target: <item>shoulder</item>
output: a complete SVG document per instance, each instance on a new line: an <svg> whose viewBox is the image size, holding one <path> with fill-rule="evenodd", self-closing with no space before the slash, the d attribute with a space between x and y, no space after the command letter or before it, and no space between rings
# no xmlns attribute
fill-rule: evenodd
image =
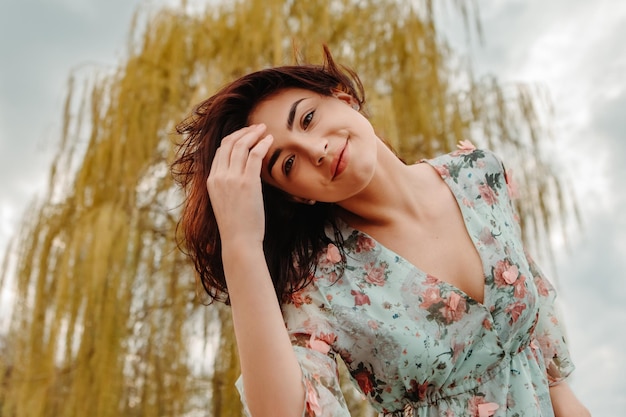
<svg viewBox="0 0 626 417"><path fill-rule="evenodd" d="M421 161L432 166L452 190L460 190L465 196L475 194L479 195L490 193L489 188L498 196L504 191L507 196L512 198L516 196L515 186L510 179L502 159L495 153L490 150L471 147L462 149L430 159Z"/></svg>
<svg viewBox="0 0 626 417"><path fill-rule="evenodd" d="M422 160L432 166L444 177L452 175L453 177L458 170L478 170L496 172L504 172L504 167L502 159L495 153L487 149L471 148L473 149L461 149L430 159Z"/></svg>
<svg viewBox="0 0 626 417"><path fill-rule="evenodd" d="M450 185L450 183L468 185L486 181L490 183L495 182L499 185L507 182L507 176L502 159L490 150L466 146L452 152L438 156L434 158L420 161L433 167L444 180Z"/></svg>

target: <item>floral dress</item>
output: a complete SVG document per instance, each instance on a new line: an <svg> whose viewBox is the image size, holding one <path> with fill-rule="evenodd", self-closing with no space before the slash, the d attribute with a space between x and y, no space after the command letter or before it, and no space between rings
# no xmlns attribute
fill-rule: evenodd
<svg viewBox="0 0 626 417"><path fill-rule="evenodd" d="M290 302L283 306L284 318L302 369L306 394L304 416L350 416L339 386L336 361L338 355L344 361L354 382L376 410L386 416L427 417L494 417L553 417L548 387L564 379L573 369L554 307L555 290L525 252L503 165L493 153L484 150L464 149L423 162L437 170L456 198L468 232L482 260L485 278L484 301L479 303L456 287L422 271L366 234L341 223L346 259L343 263L337 247L330 244L322 255L312 284L292 296Z"/></svg>

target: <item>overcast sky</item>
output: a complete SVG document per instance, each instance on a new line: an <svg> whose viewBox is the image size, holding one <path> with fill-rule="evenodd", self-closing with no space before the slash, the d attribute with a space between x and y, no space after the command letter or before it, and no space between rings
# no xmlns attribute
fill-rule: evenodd
<svg viewBox="0 0 626 417"><path fill-rule="evenodd" d="M571 340L571 350L578 368L572 378L572 386L596 416L623 416L626 409L626 331L626 309L623 301L626 297L626 220L625 216L626 192L626 41L626 2L618 0L599 0L591 2L582 0L525 0L521 1L483 0L481 4L486 43L482 48L475 48L477 62L483 68L498 75L501 80L520 81L542 85L549 89L556 112L553 127L556 140L553 146L555 157L564 175L573 185L582 210L583 230L578 230L569 241L570 251L565 251L557 239L558 252L556 270L563 309Z"/></svg>
<svg viewBox="0 0 626 417"><path fill-rule="evenodd" d="M553 122L555 163L574 187L582 211L583 229L575 232L569 240L569 251L556 236L557 253L556 272L562 305L571 340L571 349L578 368L570 383L595 416L619 417L626 408L626 331L625 282L626 268L626 163L626 2L618 0L481 0L480 4L485 42L482 46L473 45L474 61L479 71L494 74L503 82L537 83L549 90L556 112ZM1 0L0 6L0 253L4 251L28 202L36 195L43 193L49 165L59 136L63 101L70 72L86 77L98 70L115 67L123 57L131 14L141 2L133 0ZM154 4L163 4L166 0L153 0ZM6 291L0 303L7 303Z"/></svg>

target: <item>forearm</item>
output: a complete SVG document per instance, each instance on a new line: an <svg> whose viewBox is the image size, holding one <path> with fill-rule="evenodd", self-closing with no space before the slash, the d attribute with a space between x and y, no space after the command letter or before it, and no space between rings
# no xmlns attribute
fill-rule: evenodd
<svg viewBox="0 0 626 417"><path fill-rule="evenodd" d="M566 382L564 381L550 387L550 395L553 406L555 417L590 417L591 415L584 405L579 400Z"/></svg>
<svg viewBox="0 0 626 417"><path fill-rule="evenodd" d="M287 333L264 256L262 247L225 242L223 249L224 270L227 280L232 309L233 319L242 372L245 395L248 406L254 417L275 416L301 416L304 406L304 390L301 380L301 371Z"/></svg>

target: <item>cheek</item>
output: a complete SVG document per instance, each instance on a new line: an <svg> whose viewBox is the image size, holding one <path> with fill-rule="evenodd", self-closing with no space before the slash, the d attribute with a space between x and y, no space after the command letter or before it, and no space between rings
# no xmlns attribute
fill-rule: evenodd
<svg viewBox="0 0 626 417"><path fill-rule="evenodd" d="M376 164L372 161L362 161L364 162L359 168L356 173L354 177L354 188L360 190L366 187L371 181L373 177L375 172Z"/></svg>
<svg viewBox="0 0 626 417"><path fill-rule="evenodd" d="M280 192L285 192L286 190L278 184L275 180L270 177L269 176L266 172L266 171L261 173L261 178L263 185L264 186L266 190L270 189L273 190L269 192L275 192L273 191Z"/></svg>
<svg viewBox="0 0 626 417"><path fill-rule="evenodd" d="M365 150L358 155L354 155L351 174L349 177L353 187L359 191L370 183L375 173L377 165L377 157L376 148L370 148Z"/></svg>

